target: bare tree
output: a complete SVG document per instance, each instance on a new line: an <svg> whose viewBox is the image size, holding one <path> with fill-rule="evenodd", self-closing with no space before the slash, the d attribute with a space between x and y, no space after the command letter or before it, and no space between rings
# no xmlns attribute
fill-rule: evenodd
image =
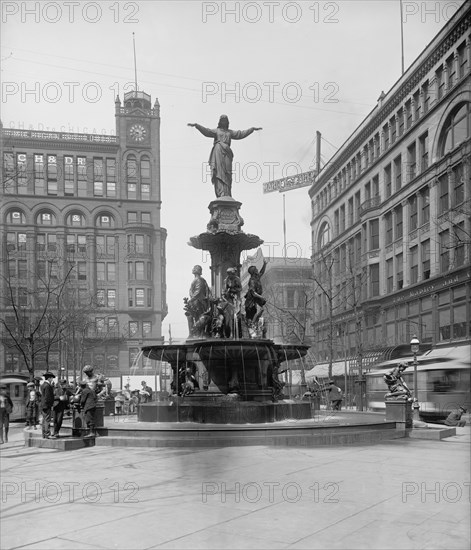
<svg viewBox="0 0 471 550"><path fill-rule="evenodd" d="M314 284L313 295L317 296L315 313L318 317L319 321L327 317L328 328L327 333L328 359L328 375L331 379L333 370L334 343L335 329L334 317L338 308L343 289L335 285L336 274L335 271L339 264L338 252L323 248L316 255L313 270L313 278Z"/></svg>
<svg viewBox="0 0 471 550"><path fill-rule="evenodd" d="M445 236L439 242L442 251L447 252L448 258L451 252L452 258L449 267L458 267L464 264L467 253L469 259L471 255L471 196L445 212L435 221L439 234Z"/></svg>
<svg viewBox="0 0 471 550"><path fill-rule="evenodd" d="M34 273L16 273L15 261L7 250L1 281L2 286L1 305L3 312L0 322L3 328L4 341L7 347L14 347L21 355L31 378L34 378L36 361L39 357L46 356L46 365L48 365L51 350L57 347L69 320L69 314L63 306L64 293L74 268L70 268L63 273L63 277L55 277L58 273L58 260L49 259L44 263L45 272L38 271ZM15 273L10 271L15 264Z"/></svg>
<svg viewBox="0 0 471 550"><path fill-rule="evenodd" d="M3 329L2 339L6 349L16 349L22 358L31 379L35 377L36 365L45 363L47 369L50 366L53 354L58 354L66 364L72 363L74 374L82 363L85 352L111 338L116 339L119 327L106 324L102 330L97 330L95 315L101 306L96 296L88 291L77 297L79 291L75 281L77 277L77 264L72 261L62 261L58 252L45 252L37 257L33 272L24 269L27 263L26 256L18 256L7 248L6 254L1 266L0 286L0 325ZM114 313L102 314L101 319L105 319ZM18 262L18 258L25 264L20 268ZM66 353L61 355L65 347Z"/></svg>

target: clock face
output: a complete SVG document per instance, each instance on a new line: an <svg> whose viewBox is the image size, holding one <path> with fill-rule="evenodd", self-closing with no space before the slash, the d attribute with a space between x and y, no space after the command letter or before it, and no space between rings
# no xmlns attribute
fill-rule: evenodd
<svg viewBox="0 0 471 550"><path fill-rule="evenodd" d="M146 128L143 125L139 124L135 124L130 127L129 133L131 138L135 141L140 142L144 140L146 136L147 132Z"/></svg>

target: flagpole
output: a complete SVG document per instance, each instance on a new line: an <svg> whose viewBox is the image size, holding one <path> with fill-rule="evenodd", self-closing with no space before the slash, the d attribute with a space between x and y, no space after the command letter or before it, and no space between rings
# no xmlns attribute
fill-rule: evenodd
<svg viewBox="0 0 471 550"><path fill-rule="evenodd" d="M400 1L400 8L401 28L401 63L402 73L400 74L404 74L404 47L403 26L403 7L402 0L398 0Z"/></svg>
<svg viewBox="0 0 471 550"><path fill-rule="evenodd" d="M283 192L283 228L284 248L284 259L286 264L286 252L287 254L286 247L286 225L285 206L285 195Z"/></svg>
<svg viewBox="0 0 471 550"><path fill-rule="evenodd" d="M139 91L138 90L137 77L137 66L136 57L135 38L135 33L133 31L133 41L134 59L134 63L135 81L135 92Z"/></svg>

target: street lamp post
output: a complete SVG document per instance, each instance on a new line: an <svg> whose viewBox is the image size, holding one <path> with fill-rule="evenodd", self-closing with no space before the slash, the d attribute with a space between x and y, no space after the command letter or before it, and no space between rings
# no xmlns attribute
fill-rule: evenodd
<svg viewBox="0 0 471 550"><path fill-rule="evenodd" d="M417 368L418 364L417 360L417 356L419 349L420 342L416 335L414 335L410 342L411 348L411 352L413 353L414 361L414 374L413 378L414 390L414 394L412 406L413 408L413 427L423 427L427 425L420 420L419 411L420 407L418 399L418 379Z"/></svg>

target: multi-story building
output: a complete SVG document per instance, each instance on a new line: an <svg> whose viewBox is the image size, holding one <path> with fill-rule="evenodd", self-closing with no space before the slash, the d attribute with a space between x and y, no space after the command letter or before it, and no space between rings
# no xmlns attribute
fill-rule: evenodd
<svg viewBox="0 0 471 550"><path fill-rule="evenodd" d="M37 317L38 310L34 311L32 295L46 292L44 287L63 286L67 298L65 309L77 311L71 326L62 327L63 333L48 352L35 358L35 368L81 368L76 362L91 363L110 376L127 373L138 357L140 347L148 343L162 342L161 323L167 312L166 298L165 255L166 230L161 227L160 136L160 109L157 99L152 107L150 96L144 91L125 93L123 105L118 97L115 102L116 136L10 129L2 129L2 198L0 206L1 248L1 292L0 314L8 323L15 324L14 304L21 308L32 308L30 314ZM0 355L0 371L19 372L24 370L23 358L4 328L1 334Z"/></svg>
<svg viewBox="0 0 471 550"><path fill-rule="evenodd" d="M268 301L265 307L264 317L267 329L267 337L277 342L286 342L312 344L312 307L313 287L311 262L309 258L293 258L271 257L267 259L267 266L261 280L264 298ZM247 269L254 264L260 271L263 265L264 255L260 252L255 257L248 256L243 262L241 269L242 296L246 293L250 276Z"/></svg>
<svg viewBox="0 0 471 550"><path fill-rule="evenodd" d="M456 13L387 93L382 93L377 105L347 140L322 171L309 191L312 204L313 277L323 284L315 287L314 328L318 361L345 356L364 356L368 351L408 344L414 334L424 343L431 345L462 342L470 339L471 301L470 277L471 217L471 45L470 34L471 10L468 3L464 3Z"/></svg>

